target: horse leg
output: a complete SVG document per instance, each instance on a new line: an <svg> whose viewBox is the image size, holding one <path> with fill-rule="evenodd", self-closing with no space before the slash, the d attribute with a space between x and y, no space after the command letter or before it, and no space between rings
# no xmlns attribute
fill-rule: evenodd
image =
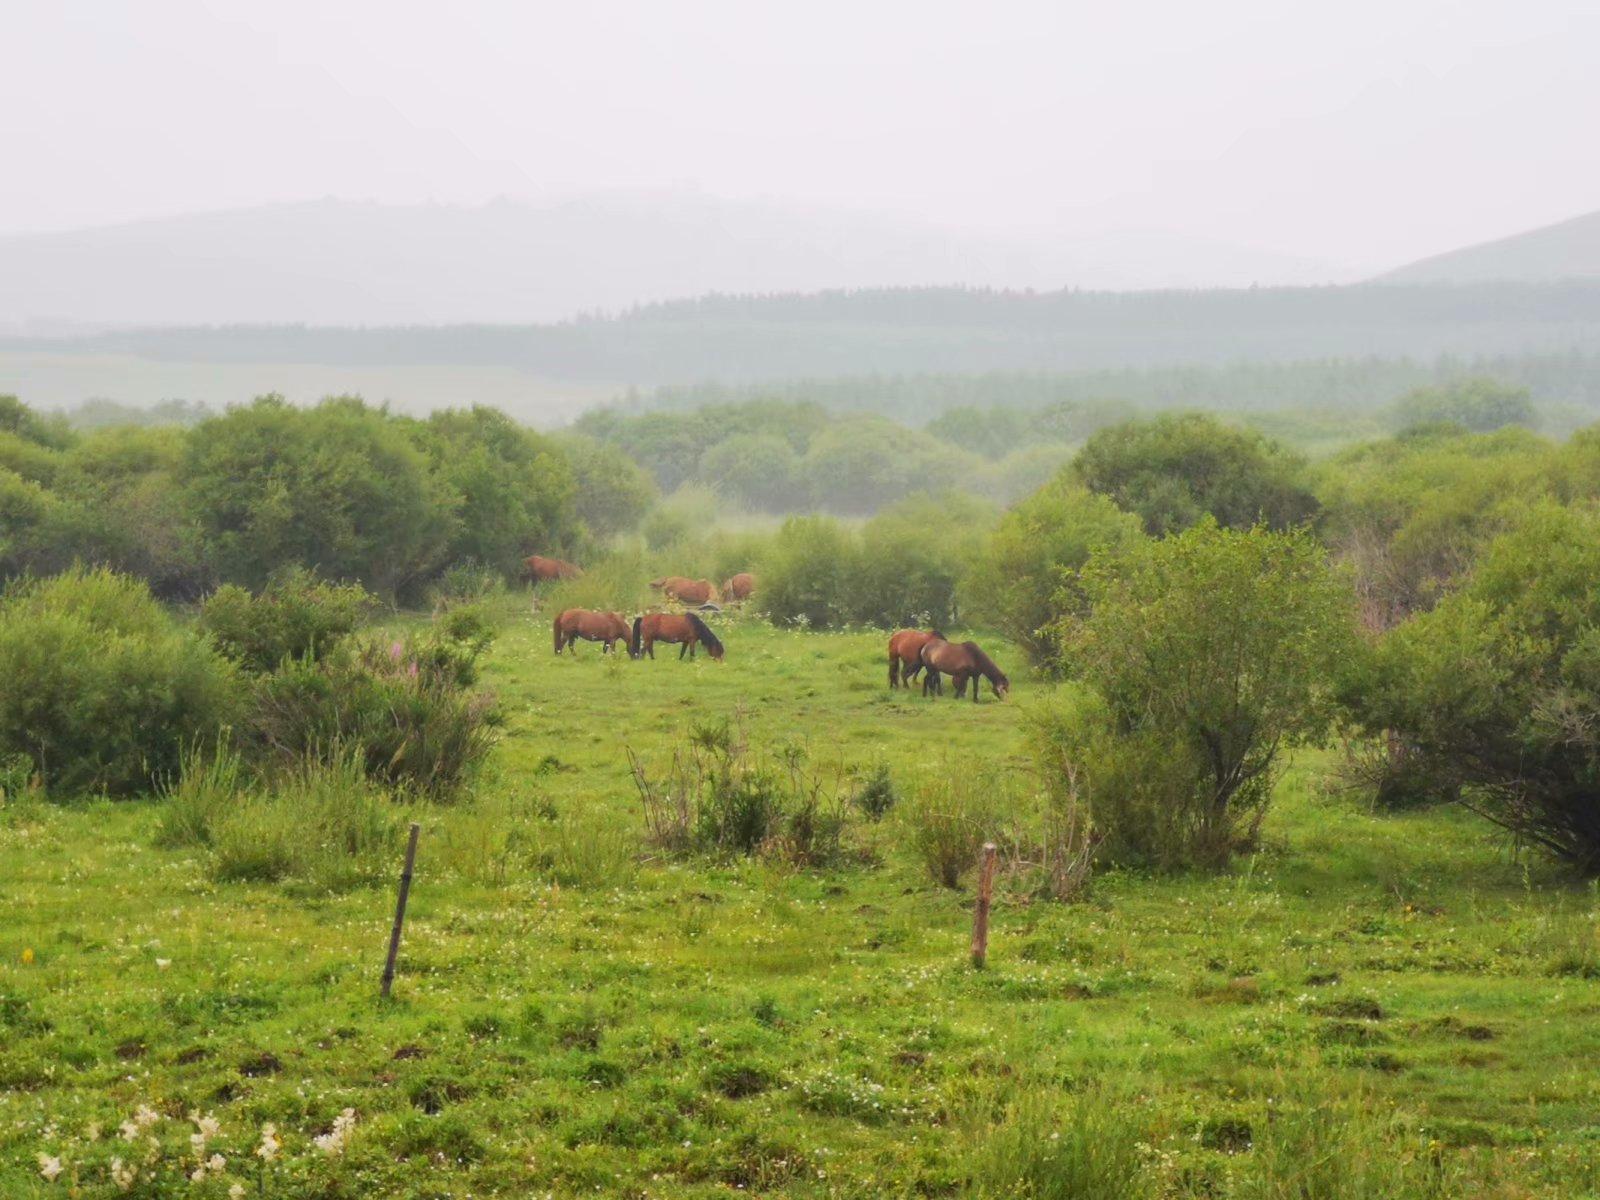
<svg viewBox="0 0 1600 1200"><path fill-rule="evenodd" d="M889 657L888 669L889 679L889 685L892 691L900 687L900 660L898 654L891 651Z"/></svg>

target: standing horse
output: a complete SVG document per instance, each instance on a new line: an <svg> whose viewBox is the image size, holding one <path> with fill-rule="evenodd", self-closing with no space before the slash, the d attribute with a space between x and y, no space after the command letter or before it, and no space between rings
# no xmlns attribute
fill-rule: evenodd
<svg viewBox="0 0 1600 1200"><path fill-rule="evenodd" d="M909 687L917 674L923 670L921 655L924 644L934 640L944 641L944 635L939 630L901 630L890 637L888 645L889 683L891 690L903 686Z"/></svg>
<svg viewBox="0 0 1600 1200"><path fill-rule="evenodd" d="M721 585L722 594L730 601L743 603L753 595L756 585L755 577L748 572L740 572L732 576Z"/></svg>
<svg viewBox="0 0 1600 1200"><path fill-rule="evenodd" d="M649 586L662 592L665 597L687 605L700 605L715 601L719 598L717 591L710 581L705 579L695 580L684 577L672 576L651 581Z"/></svg>
<svg viewBox="0 0 1600 1200"><path fill-rule="evenodd" d="M614 652L617 641L626 646L629 642L629 627L624 618L616 612L600 612L578 609L567 609L558 615L553 623L554 653L560 655L565 648L571 647L575 655L575 641L579 639L603 643L602 653Z"/></svg>
<svg viewBox="0 0 1600 1200"><path fill-rule="evenodd" d="M1004 699L1009 691L1009 679L976 643L968 641L958 645L942 640L930 640L921 648L920 661L927 670L923 686L923 695L942 694L941 673L950 674L956 683L956 697L963 698L968 682L972 684L972 698L975 704L980 699L977 678L980 674L989 681L998 699Z"/></svg>
<svg viewBox="0 0 1600 1200"><path fill-rule="evenodd" d="M564 579L574 579L582 576L583 570L568 561L536 555L531 555L523 560L524 575L536 583Z"/></svg>
<svg viewBox="0 0 1600 1200"><path fill-rule="evenodd" d="M724 656L724 645L696 613L657 613L653 612L634 618L629 652L636 658L647 655L654 660L653 645L658 641L680 644L680 661L687 650L690 659L694 657L697 644L704 644L711 658L720 662Z"/></svg>

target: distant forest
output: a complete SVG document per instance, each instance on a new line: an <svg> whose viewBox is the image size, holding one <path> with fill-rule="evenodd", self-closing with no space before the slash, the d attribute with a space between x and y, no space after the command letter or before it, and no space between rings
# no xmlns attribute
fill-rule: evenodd
<svg viewBox="0 0 1600 1200"><path fill-rule="evenodd" d="M352 328L257 326L131 330L73 339L0 339L0 349L126 354L162 361L393 365L462 364L516 367L544 379L601 381L645 389L715 380L731 383L844 376L1123 371L1127 369L1337 359L1473 360L1534 355L1600 355L1600 280L1542 284L1396 285L1127 293L1007 292L952 288L893 289L768 296L712 296L548 325ZM1591 383L1558 397L1588 404L1595 394Z"/></svg>

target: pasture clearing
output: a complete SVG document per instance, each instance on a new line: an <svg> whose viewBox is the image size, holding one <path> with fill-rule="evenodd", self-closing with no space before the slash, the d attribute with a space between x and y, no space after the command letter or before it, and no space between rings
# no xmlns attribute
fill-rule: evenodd
<svg viewBox="0 0 1600 1200"><path fill-rule="evenodd" d="M580 643L576 656L552 657L548 614L517 617L491 650L484 674L506 709L505 739L471 803L415 810L425 829L393 1003L376 998L394 883L321 892L302 885L215 882L201 854L155 847L163 802L8 803L0 822L0 1196L64 1195L74 1161L101 1163L119 1146L116 1125L149 1104L182 1154L186 1113L214 1113L225 1171L171 1194L225 1195L234 1181L275 1196L693 1196L1080 1195L1264 1197L1583 1196L1600 1181L1600 959L1594 894L1535 863L1515 861L1477 819L1454 809L1374 816L1324 787L1327 758L1303 755L1279 788L1262 852L1223 875L1102 874L1081 903L1035 902L1000 889L985 972L966 963L971 892L938 887L911 851L911 797L944 771L1022 774L1025 714L1049 695L1002 646L994 654L1016 683L1011 701L976 704L889 692L881 632L799 633L725 619L726 662L629 661ZM625 751L660 767L693 729L734 716L755 746L800 745L814 769L848 789L885 762L903 799L880 823L861 819L852 835L862 863L819 871L753 858L666 860L638 841L644 826ZM336 1157L311 1144L349 1107L357 1123ZM253 1151L269 1121L284 1145L264 1176ZM1125 1188L1103 1184L1121 1154L1138 1172ZM64 1158L57 1182L41 1178L38 1153Z"/></svg>

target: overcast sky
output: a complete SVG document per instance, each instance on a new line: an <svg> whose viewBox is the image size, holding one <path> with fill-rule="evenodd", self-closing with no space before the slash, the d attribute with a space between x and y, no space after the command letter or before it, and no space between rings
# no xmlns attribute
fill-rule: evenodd
<svg viewBox="0 0 1600 1200"><path fill-rule="evenodd" d="M1224 0L1160 2L916 3L647 0L635 3L151 0L0 0L0 233L65 228L181 212L319 197L479 204L502 194L536 199L612 189L673 189L887 211L987 231L1168 230L1358 266L1383 266L1599 208L1600 6L1595 0Z"/></svg>

